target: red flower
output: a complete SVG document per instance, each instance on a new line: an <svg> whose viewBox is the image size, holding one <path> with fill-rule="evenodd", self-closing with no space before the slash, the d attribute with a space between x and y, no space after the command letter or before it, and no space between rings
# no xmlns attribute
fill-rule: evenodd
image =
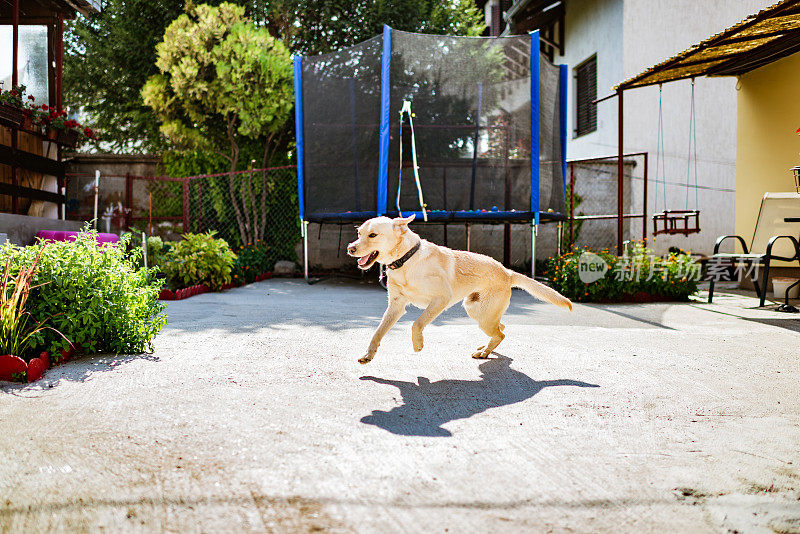
<svg viewBox="0 0 800 534"><path fill-rule="evenodd" d="M799 127L796 131L797 134L800 134L800 129Z"/></svg>
<svg viewBox="0 0 800 534"><path fill-rule="evenodd" d="M47 105L46 104L42 104L41 107L42 110L47 111L49 109Z"/></svg>
<svg viewBox="0 0 800 534"><path fill-rule="evenodd" d="M36 99L35 98L33 95L28 95L28 99L32 101Z"/></svg>

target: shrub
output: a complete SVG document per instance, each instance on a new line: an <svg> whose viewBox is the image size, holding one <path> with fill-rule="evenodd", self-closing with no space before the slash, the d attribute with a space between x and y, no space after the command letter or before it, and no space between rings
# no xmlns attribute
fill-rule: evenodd
<svg viewBox="0 0 800 534"><path fill-rule="evenodd" d="M207 284L211 289L218 290L223 285L231 281L231 273L236 257L224 239L214 239L215 231L199 234L184 234L182 241L173 243L163 259L162 267L172 285L179 286L189 286L199 284Z"/></svg>
<svg viewBox="0 0 800 534"><path fill-rule="evenodd" d="M5 266L0 287L0 354L13 355L18 356L26 353L28 348L35 340L35 335L46 329L53 329L44 325L44 321L38 322L31 319L31 314L27 309L27 303L32 291L35 287L32 283L35 269L42 253L41 249L30 265L25 265L18 269L16 275L12 274L11 258L6 259Z"/></svg>
<svg viewBox="0 0 800 534"><path fill-rule="evenodd" d="M262 241L258 241L254 244L249 244L240 247L237 253L237 257L234 263L233 276L234 281L248 284L254 282L257 276L271 270L275 262L274 254L269 246Z"/></svg>
<svg viewBox="0 0 800 534"><path fill-rule="evenodd" d="M587 302L616 302L624 300L630 300L635 296L644 294L651 296L684 301L691 295L697 292L697 283L700 278L700 266L689 254L672 252L662 257L655 256L643 243L633 243L627 257L617 257L606 250L594 253L607 263L608 269L602 277L588 284L580 279L581 257L584 253L589 252L588 248L575 248L559 257L549 259L547 274L557 290L572 300Z"/></svg>
<svg viewBox="0 0 800 534"><path fill-rule="evenodd" d="M97 247L94 231L81 233L75 242L56 242L23 247L7 244L0 248L0 261L10 261L15 270L33 265L37 255L41 254L34 276L34 284L39 286L31 290L27 305L33 319L39 322L48 319L48 324L86 352L136 353L152 349L152 341L165 324L164 305L157 300L163 282L155 278L155 269L143 270L138 268L140 250L126 251L129 237L124 236L120 244ZM70 344L55 332L47 330L34 334L36 350L49 350L56 361L60 356L60 351Z"/></svg>

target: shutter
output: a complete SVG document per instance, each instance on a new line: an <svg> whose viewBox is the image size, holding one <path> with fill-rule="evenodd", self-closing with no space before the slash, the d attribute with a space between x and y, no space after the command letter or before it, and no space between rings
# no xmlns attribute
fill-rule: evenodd
<svg viewBox="0 0 800 534"><path fill-rule="evenodd" d="M597 74L596 70L597 64L596 55L580 65L575 69L576 91L576 137L595 131L597 128L597 116L596 105L594 102L597 98Z"/></svg>

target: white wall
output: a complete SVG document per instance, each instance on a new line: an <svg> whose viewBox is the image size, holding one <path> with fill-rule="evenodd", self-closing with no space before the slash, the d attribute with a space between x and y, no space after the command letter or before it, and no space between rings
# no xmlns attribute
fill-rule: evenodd
<svg viewBox="0 0 800 534"><path fill-rule="evenodd" d="M713 35L771 4L773 0L568 0L567 7L565 61L573 68L596 51L598 58L598 98L610 94L613 86ZM673 245L697 252L709 253L718 234L733 233L736 142L736 78L697 78L695 86L695 110L697 145L697 183L697 206L701 212L701 233L690 236L659 236L652 244L660 252ZM629 152L650 152L650 180L647 207L649 217L655 209L684 209L687 205L687 188L683 185L666 185L666 203L663 184L658 185L659 202L655 203L655 184L658 108L658 86L627 91L624 97L625 125L624 151ZM685 185L687 178L691 81L679 81L663 85L664 155L666 181ZM614 154L617 150L617 99L611 99L598 104L598 131L576 139L569 137L567 154L569 159ZM634 212L642 209L642 180L633 180ZM632 236L641 237L641 220L632 220ZM688 209L695 209L695 188L689 188ZM572 99L570 107L570 126L574 104ZM642 166L634 172L641 178Z"/></svg>

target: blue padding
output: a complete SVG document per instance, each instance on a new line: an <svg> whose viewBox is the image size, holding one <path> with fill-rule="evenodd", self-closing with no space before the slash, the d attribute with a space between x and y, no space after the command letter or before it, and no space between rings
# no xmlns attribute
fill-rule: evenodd
<svg viewBox="0 0 800 534"><path fill-rule="evenodd" d="M540 169L540 57L539 34L538 30L530 33L531 39L530 68L531 72L530 87L530 93L531 147L530 158L531 166L530 211L535 214L535 223L538 224L540 204L539 193Z"/></svg>
<svg viewBox="0 0 800 534"><path fill-rule="evenodd" d="M387 25L383 26L383 43L381 63L381 98L380 121L379 158L379 168L377 198L377 210L380 215L386 213L388 190L389 137L390 119L390 95L391 87L390 78L391 56L391 28Z"/></svg>
<svg viewBox="0 0 800 534"><path fill-rule="evenodd" d="M304 153L303 130L303 107L302 84L302 56L294 55L294 80L295 102L295 116L296 138L298 192L299 218L304 221Z"/></svg>
<svg viewBox="0 0 800 534"><path fill-rule="evenodd" d="M477 223L486 222L527 222L539 219L532 212L520 211L446 211L437 210L427 212L429 222L466 222L473 221ZM313 222L323 222L336 223L361 222L377 216L377 212L367 212L317 213L306 213L306 221ZM544 212L540 214L543 220L567 220L567 216L559 213ZM415 223L424 223L421 210L412 212L403 212L404 216L416 215ZM398 213L395 211L384 214L390 217L397 217Z"/></svg>
<svg viewBox="0 0 800 534"><path fill-rule="evenodd" d="M306 213L306 220L310 222L362 222L368 219L379 216L376 211L370 211L366 212L353 212L331 213Z"/></svg>
<svg viewBox="0 0 800 534"><path fill-rule="evenodd" d="M562 179L565 196L566 199L567 149L567 96L568 66L565 64L560 64L559 69L560 77L559 81L560 95L560 132L562 164Z"/></svg>

